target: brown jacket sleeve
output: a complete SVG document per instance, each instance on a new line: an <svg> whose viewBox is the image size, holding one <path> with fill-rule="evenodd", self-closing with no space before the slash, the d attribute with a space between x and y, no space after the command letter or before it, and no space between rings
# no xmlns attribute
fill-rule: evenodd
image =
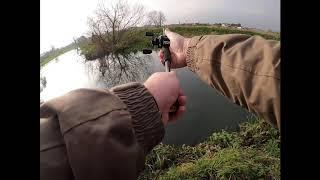
<svg viewBox="0 0 320 180"><path fill-rule="evenodd" d="M214 35L198 36L191 38L187 51L187 65L191 71L195 72L201 79L212 87L216 89L233 102L260 116L260 117L278 128L280 127L280 42L276 41L266 40L259 36L252 36L236 34L230 35Z"/></svg>
<svg viewBox="0 0 320 180"><path fill-rule="evenodd" d="M140 171L144 168L145 158L146 154L156 145L161 141L164 135L164 129L156 102L152 96L144 86L138 83L132 83L116 87L110 90L94 89L80 89L72 91L67 94L44 103L40 107L40 177L44 180L57 179L61 180L68 179L84 180L119 179L123 179L128 180L137 178Z"/></svg>

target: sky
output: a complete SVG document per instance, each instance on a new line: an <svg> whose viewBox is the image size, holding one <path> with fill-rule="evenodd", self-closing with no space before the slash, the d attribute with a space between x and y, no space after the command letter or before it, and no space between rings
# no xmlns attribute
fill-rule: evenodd
<svg viewBox="0 0 320 180"><path fill-rule="evenodd" d="M269 29L275 31L280 32L280 0L130 0L129 3L140 3L145 6L147 10L161 10L165 15L167 20L166 24L180 23L189 23L193 22L206 23L241 23L242 26L267 30ZM51 45L57 48L70 44L72 42L74 37L76 38L88 32L87 18L92 16L99 2L103 2L106 4L116 0L40 0L40 54L51 49Z"/></svg>

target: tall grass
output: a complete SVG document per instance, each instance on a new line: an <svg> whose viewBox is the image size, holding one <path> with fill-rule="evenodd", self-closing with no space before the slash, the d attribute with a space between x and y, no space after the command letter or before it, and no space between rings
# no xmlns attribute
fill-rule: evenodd
<svg viewBox="0 0 320 180"><path fill-rule="evenodd" d="M161 179L165 180L205 179L259 179L263 178L280 179L280 136L279 131L261 120L252 121L240 124L240 131L236 132L231 132L223 131L214 133L203 142L195 146L173 146L161 144L154 148L151 153L147 157L146 168L139 177L141 179Z"/></svg>

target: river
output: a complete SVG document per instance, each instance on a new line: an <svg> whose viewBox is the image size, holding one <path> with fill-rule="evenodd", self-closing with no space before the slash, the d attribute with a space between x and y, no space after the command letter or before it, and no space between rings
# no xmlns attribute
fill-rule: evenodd
<svg viewBox="0 0 320 180"><path fill-rule="evenodd" d="M153 72L165 71L155 52L149 55L145 55L141 53L128 55L127 57L120 57L119 63L110 64L108 60L102 61L97 60L86 62L83 57L79 56L75 49L64 54L53 60L41 68L40 91L40 99L45 101L63 94L78 88L109 88L116 85L132 81L144 82ZM166 128L166 135L162 143L180 145L185 144L192 145L201 142L212 133L224 129L235 130L240 122L246 121L251 114L239 106L236 105L221 95L214 89L203 82L193 73L186 68L175 70L179 79L184 93L187 97L187 109L185 114L179 121L169 124Z"/></svg>

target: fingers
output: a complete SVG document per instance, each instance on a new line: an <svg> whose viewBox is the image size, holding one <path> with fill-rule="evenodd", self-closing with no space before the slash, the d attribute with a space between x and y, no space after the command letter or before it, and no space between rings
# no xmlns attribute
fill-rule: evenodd
<svg viewBox="0 0 320 180"><path fill-rule="evenodd" d="M184 114L186 110L186 106L179 106L179 109L173 114L171 115L170 113L169 121L172 122L176 121L177 120Z"/></svg>
<svg viewBox="0 0 320 180"><path fill-rule="evenodd" d="M160 50L158 54L160 58L161 63L163 63L164 59L162 58L164 58L164 54L162 50Z"/></svg>
<svg viewBox="0 0 320 180"><path fill-rule="evenodd" d="M176 64L177 60L177 56L175 52L173 51L172 50L170 46L171 58L171 68L175 69L176 68L177 68ZM160 59L160 61L163 65L164 61L164 54L162 50L160 50L158 54L158 55Z"/></svg>
<svg viewBox="0 0 320 180"><path fill-rule="evenodd" d="M187 97L185 96L179 96L178 100L179 104L179 106L185 106L187 101Z"/></svg>
<svg viewBox="0 0 320 180"><path fill-rule="evenodd" d="M179 96L184 96L184 94L181 88L179 91Z"/></svg>
<svg viewBox="0 0 320 180"><path fill-rule="evenodd" d="M160 49L159 54L160 59L163 59L164 55L164 54L162 50L161 51Z"/></svg>
<svg viewBox="0 0 320 180"><path fill-rule="evenodd" d="M171 122L175 121L179 118L184 114L186 110L186 106L187 98L188 97L184 96L183 92L180 88L178 100L179 106L178 110L174 114L170 114L169 121Z"/></svg>

